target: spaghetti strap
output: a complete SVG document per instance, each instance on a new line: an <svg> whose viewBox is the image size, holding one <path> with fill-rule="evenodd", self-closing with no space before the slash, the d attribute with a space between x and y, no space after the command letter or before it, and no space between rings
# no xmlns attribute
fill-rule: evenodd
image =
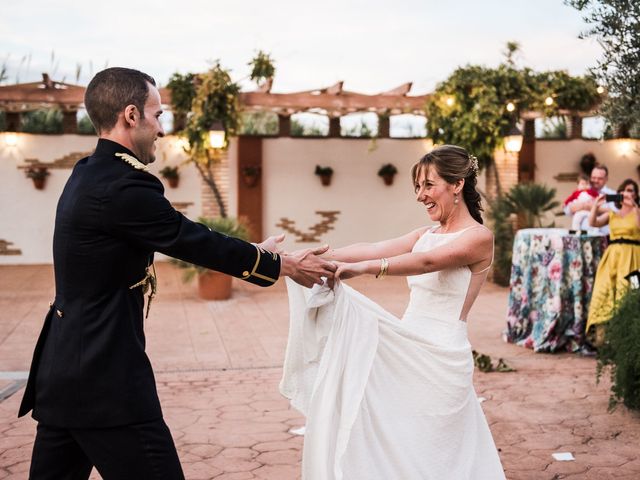
<svg viewBox="0 0 640 480"><path fill-rule="evenodd" d="M477 272L472 272L471 271L472 275L476 275L481 274L489 270L491 267L493 263L493 258L491 262L487 267Z"/></svg>
<svg viewBox="0 0 640 480"><path fill-rule="evenodd" d="M494 261L495 255L495 241L494 239L494 244L492 250L492 255L491 260L488 266L481 270L477 272L471 272L472 275L476 275L484 273L489 270L492 266Z"/></svg>

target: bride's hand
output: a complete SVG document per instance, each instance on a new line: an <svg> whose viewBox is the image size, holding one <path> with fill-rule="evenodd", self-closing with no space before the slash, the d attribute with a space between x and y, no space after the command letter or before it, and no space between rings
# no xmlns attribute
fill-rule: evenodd
<svg viewBox="0 0 640 480"><path fill-rule="evenodd" d="M353 278L360 275L367 273L366 268L365 262L350 263L338 262L333 262L337 267L335 274L335 278L343 280Z"/></svg>
<svg viewBox="0 0 640 480"><path fill-rule="evenodd" d="M281 234L279 235L269 237L262 242L256 245L265 250L276 253L284 254L285 252L280 248L280 244L284 241L285 235Z"/></svg>

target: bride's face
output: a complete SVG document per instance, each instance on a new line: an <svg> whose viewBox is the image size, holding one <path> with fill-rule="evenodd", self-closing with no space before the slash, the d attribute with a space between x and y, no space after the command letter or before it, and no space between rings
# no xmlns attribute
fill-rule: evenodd
<svg viewBox="0 0 640 480"><path fill-rule="evenodd" d="M417 197L417 201L425 205L428 215L432 221L442 222L447 219L454 207L454 186L448 183L438 175L435 167L422 167L419 171L416 180L415 190Z"/></svg>

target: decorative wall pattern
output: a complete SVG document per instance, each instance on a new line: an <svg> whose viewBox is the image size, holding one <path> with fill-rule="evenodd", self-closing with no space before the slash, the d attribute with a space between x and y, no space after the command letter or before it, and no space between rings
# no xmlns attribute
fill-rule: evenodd
<svg viewBox="0 0 640 480"><path fill-rule="evenodd" d="M303 243L316 243L321 241L320 237L335 228L335 224L340 211L316 211L315 213L323 218L320 222L315 224L305 232L300 230L295 227L296 222L285 217L281 218L279 223L275 226L283 229L287 232L296 236L296 242Z"/></svg>
<svg viewBox="0 0 640 480"><path fill-rule="evenodd" d="M42 162L35 158L27 158L24 160L27 167L46 167L52 169L72 169L79 160L92 154L92 150L87 152L72 152L51 162Z"/></svg>
<svg viewBox="0 0 640 480"><path fill-rule="evenodd" d="M0 255L22 255L22 251L20 249L10 248L9 247L9 246L14 244L3 239L0 239Z"/></svg>

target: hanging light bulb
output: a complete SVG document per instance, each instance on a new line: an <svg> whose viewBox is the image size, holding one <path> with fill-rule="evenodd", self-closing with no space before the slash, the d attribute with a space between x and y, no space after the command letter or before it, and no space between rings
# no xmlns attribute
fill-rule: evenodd
<svg viewBox="0 0 640 480"><path fill-rule="evenodd" d="M506 110L509 112L513 112L515 110L515 106L513 102L508 102L507 107L506 105Z"/></svg>
<svg viewBox="0 0 640 480"><path fill-rule="evenodd" d="M453 97L452 96L448 96L446 100L446 105L450 107L454 105L455 101Z"/></svg>
<svg viewBox="0 0 640 480"><path fill-rule="evenodd" d="M551 96L547 96L549 97L546 97L545 102L544 100L545 105L549 106L553 105L554 101L554 100Z"/></svg>
<svg viewBox="0 0 640 480"><path fill-rule="evenodd" d="M598 94L603 94L605 90L603 86L599 85L596 90Z"/></svg>

